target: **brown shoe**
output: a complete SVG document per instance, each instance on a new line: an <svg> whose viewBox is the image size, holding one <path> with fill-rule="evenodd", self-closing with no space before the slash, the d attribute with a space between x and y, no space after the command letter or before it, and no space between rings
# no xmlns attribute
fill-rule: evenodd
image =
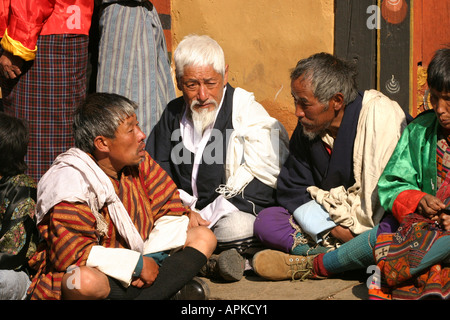
<svg viewBox="0 0 450 320"><path fill-rule="evenodd" d="M313 262L315 255L307 256L289 255L289 254L274 250L264 250L255 254L253 258L253 268L257 275L269 280L298 280L302 281L306 279L317 279L321 278L313 274Z"/></svg>

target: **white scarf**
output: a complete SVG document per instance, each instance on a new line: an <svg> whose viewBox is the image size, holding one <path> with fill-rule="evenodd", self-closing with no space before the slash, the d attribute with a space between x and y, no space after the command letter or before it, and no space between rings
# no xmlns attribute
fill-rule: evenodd
<svg viewBox="0 0 450 320"><path fill-rule="evenodd" d="M142 252L143 248L143 240L133 223L127 211L115 192L114 187L110 179L105 173L88 154L77 148L72 148L57 157L51 167L39 181L37 189L37 198L38 198L36 211L37 223L41 222L46 213L61 201L87 203L91 210L97 221L97 228L99 232L105 234L107 231L107 226L103 216L99 212L106 203L111 218L119 233L127 242L132 250Z"/></svg>
<svg viewBox="0 0 450 320"><path fill-rule="evenodd" d="M241 88L236 88L233 97L233 113L232 121L234 130L231 134L227 151L226 166L226 185L220 187L217 191L225 196L225 198L230 198L237 194L241 193L248 184L255 178L272 188L276 188L276 184L280 169L288 155L289 136L284 127L278 120L270 116L261 104L256 101L253 93L248 92Z"/></svg>

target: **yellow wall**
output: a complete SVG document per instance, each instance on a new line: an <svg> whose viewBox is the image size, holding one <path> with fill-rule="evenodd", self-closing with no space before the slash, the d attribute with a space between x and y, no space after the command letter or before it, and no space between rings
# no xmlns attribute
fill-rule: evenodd
<svg viewBox="0 0 450 320"><path fill-rule="evenodd" d="M184 36L192 33L208 35L215 38L225 51L226 61L229 66L229 81L232 86L238 86L255 93L256 100L260 102L271 115L279 119L291 134L297 120L294 114L294 108L290 92L289 74L291 69L295 66L298 60L320 51L333 53L334 29L334 0L329 0L171 0L173 50Z"/></svg>

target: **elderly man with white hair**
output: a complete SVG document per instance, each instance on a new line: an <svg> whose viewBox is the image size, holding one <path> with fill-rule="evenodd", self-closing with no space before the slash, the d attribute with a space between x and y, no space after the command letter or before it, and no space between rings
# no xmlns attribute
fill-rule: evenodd
<svg viewBox="0 0 450 320"><path fill-rule="evenodd" d="M195 217L192 221L210 227L218 241L217 254L212 256L203 269L203 275L212 278L217 277L229 281L238 281L243 276L246 256L257 243L253 233L254 220L259 211L274 204L275 198L276 181L281 167L288 154L288 134L280 122L269 116L263 106L256 101L253 94L240 88L233 88L228 82L228 66L225 62L224 53L219 44L209 36L189 35L182 40L174 52L177 85L184 95L170 102L151 134L147 143L147 150L151 155L170 175L177 185L184 203L191 208Z"/></svg>

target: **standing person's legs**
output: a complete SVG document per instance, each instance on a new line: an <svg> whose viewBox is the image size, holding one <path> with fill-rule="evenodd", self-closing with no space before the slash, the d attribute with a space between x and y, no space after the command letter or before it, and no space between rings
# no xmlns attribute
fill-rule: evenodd
<svg viewBox="0 0 450 320"><path fill-rule="evenodd" d="M163 29L156 9L150 10L144 6L127 5L126 3L110 3L102 10L99 23L100 31L98 68L96 88L98 92L108 92L122 95L137 103L139 107L136 113L142 131L148 136L160 118L162 113L168 102L176 97L174 84L171 76L170 65ZM133 4L140 4L136 0Z"/></svg>
<svg viewBox="0 0 450 320"><path fill-rule="evenodd" d="M29 168L27 173L37 181L48 169L58 155L73 146L72 122L74 109L86 98L86 76L87 70L89 37L85 35L68 35L62 34L40 36L37 45L39 49L36 55L36 59L31 63L26 63L22 75L16 80L10 80L2 83L2 95L5 113L27 121L30 129L30 138L26 162Z"/></svg>

